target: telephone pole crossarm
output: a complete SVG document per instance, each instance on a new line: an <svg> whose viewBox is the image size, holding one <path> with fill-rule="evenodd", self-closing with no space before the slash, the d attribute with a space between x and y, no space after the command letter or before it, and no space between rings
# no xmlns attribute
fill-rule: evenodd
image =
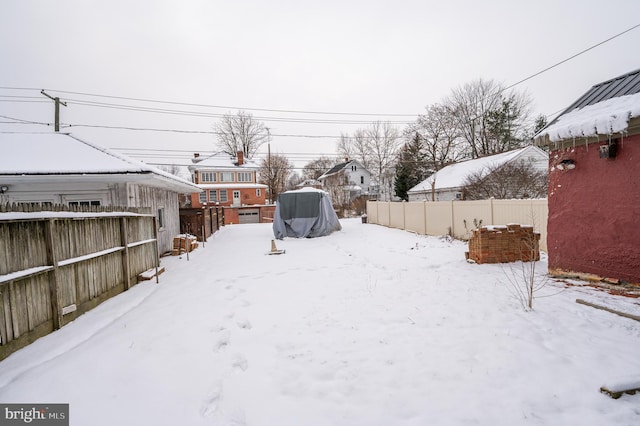
<svg viewBox="0 0 640 426"><path fill-rule="evenodd" d="M55 105L55 117L54 128L55 132L59 132L59 110L60 104L61 104L66 107L67 106L66 102L62 102L59 97L53 97L48 94L43 90L41 90L41 94L49 98L54 101Z"/></svg>

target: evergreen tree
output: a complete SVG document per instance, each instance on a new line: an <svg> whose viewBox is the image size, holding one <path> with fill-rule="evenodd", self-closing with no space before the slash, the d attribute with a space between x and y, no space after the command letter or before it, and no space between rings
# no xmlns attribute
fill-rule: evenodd
<svg viewBox="0 0 640 426"><path fill-rule="evenodd" d="M396 174L394 182L394 188L396 196L408 202L408 191L427 177L425 157L423 150L423 143L420 136L417 132L413 138L402 147L398 156L398 160L396 166Z"/></svg>

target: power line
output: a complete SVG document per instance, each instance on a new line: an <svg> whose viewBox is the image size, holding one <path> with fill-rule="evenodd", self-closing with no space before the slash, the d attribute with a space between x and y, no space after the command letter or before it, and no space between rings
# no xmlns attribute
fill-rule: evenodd
<svg viewBox="0 0 640 426"><path fill-rule="evenodd" d="M640 27L640 23L633 26L607 39L589 47L559 62L550 66L523 79L505 88L504 90L507 90L513 87L531 79L554 68L575 58L593 49L614 39L626 33L631 31L636 28Z"/></svg>
<svg viewBox="0 0 640 426"><path fill-rule="evenodd" d="M107 95L50 89L53 92L75 95L142 102L210 108L218 108L281 113L330 115L341 115L381 117L419 117L419 114L368 113L346 112L336 112L259 108L252 108L192 103ZM209 117L221 117L225 114L209 113L153 108L131 105L124 105L78 100L69 100L69 102L80 105L167 114ZM619 37L639 27L640 23L631 27L535 73L508 86L501 91L505 91L519 85L606 43ZM276 117L258 117L263 121L293 122L300 123L331 124L369 124L369 121L340 120L300 119ZM78 125L74 127L82 127L105 128L127 130L167 132L185 133L216 134L216 132L211 132L169 129L151 129L117 126ZM273 135L283 137L297 137L336 138L341 136L309 135ZM4 90L23 90L27 91L40 90L35 88L0 86ZM3 117L9 119L15 120L21 124L38 124L50 126L52 124ZM36 97L0 95L0 97L11 98L33 99ZM0 102L41 102L39 101L17 100L0 100ZM410 124L405 122L391 122L391 124ZM549 118L556 113L544 115Z"/></svg>
<svg viewBox="0 0 640 426"><path fill-rule="evenodd" d="M193 111L145 107L141 106L117 104L106 103L80 100L67 98L66 101L71 104L94 107L143 112L167 114L172 115L219 118L223 118L226 114L213 113ZM278 117L258 116L253 118L260 121L269 122L303 123L312 124L370 124L372 121L354 120L344 120L301 118ZM408 124L408 122L398 121L394 121L389 124Z"/></svg>
<svg viewBox="0 0 640 426"><path fill-rule="evenodd" d="M283 109L243 107L193 103L140 98L109 95L98 94L94 94L86 92L78 92L53 89L43 89L52 92L67 94L112 99L126 100L130 101L154 103L197 107L236 110L253 111L300 114L335 115L368 116L389 117L417 117L417 114L381 113L346 112L342 111L335 112L323 111ZM20 88L4 86L0 86L0 89L11 90L42 90L37 88Z"/></svg>

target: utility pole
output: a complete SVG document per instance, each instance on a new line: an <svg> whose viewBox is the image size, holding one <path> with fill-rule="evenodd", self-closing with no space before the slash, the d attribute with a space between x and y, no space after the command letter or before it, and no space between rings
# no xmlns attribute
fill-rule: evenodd
<svg viewBox="0 0 640 426"><path fill-rule="evenodd" d="M55 117L54 128L55 132L59 132L59 110L60 104L61 104L66 107L68 105L64 102L60 101L60 97L53 97L48 94L43 90L41 90L41 94L49 98L54 101L55 105Z"/></svg>
<svg viewBox="0 0 640 426"><path fill-rule="evenodd" d="M273 194L273 178L271 168L271 162L270 139L270 130L267 126L266 128L268 135L267 141L268 143L268 154L267 161L268 175L269 197L270 205L273 201L273 198L272 200Z"/></svg>

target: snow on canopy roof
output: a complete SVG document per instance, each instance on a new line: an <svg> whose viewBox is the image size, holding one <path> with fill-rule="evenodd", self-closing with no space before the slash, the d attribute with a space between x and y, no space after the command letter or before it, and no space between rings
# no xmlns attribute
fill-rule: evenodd
<svg viewBox="0 0 640 426"><path fill-rule="evenodd" d="M316 192L320 193L327 194L327 192L320 189L315 188L311 187L302 187L302 188L294 190L285 191L285 193L293 193L312 192Z"/></svg>
<svg viewBox="0 0 640 426"><path fill-rule="evenodd" d="M452 164L443 168L409 190L410 193L431 191L433 182L435 179L435 189L456 188L463 186L468 175L485 170L491 167L502 165L517 158L527 151L532 150L539 150L539 148L532 146L527 147L515 150L494 155Z"/></svg>
<svg viewBox="0 0 640 426"><path fill-rule="evenodd" d="M594 136L601 134L607 135L615 133L623 132L628 128L629 120L640 116L640 93L612 98L581 108L575 109L558 117L554 123L543 130L538 134L538 138L548 135L550 141L554 142L567 139Z"/></svg>
<svg viewBox="0 0 640 426"><path fill-rule="evenodd" d="M67 133L14 133L1 135L0 140L3 146L3 153L0 157L0 175L31 175L126 174L134 173L143 174L153 174L175 183L193 187L194 192L198 192L199 188L190 182L164 171L111 150L80 139Z"/></svg>

